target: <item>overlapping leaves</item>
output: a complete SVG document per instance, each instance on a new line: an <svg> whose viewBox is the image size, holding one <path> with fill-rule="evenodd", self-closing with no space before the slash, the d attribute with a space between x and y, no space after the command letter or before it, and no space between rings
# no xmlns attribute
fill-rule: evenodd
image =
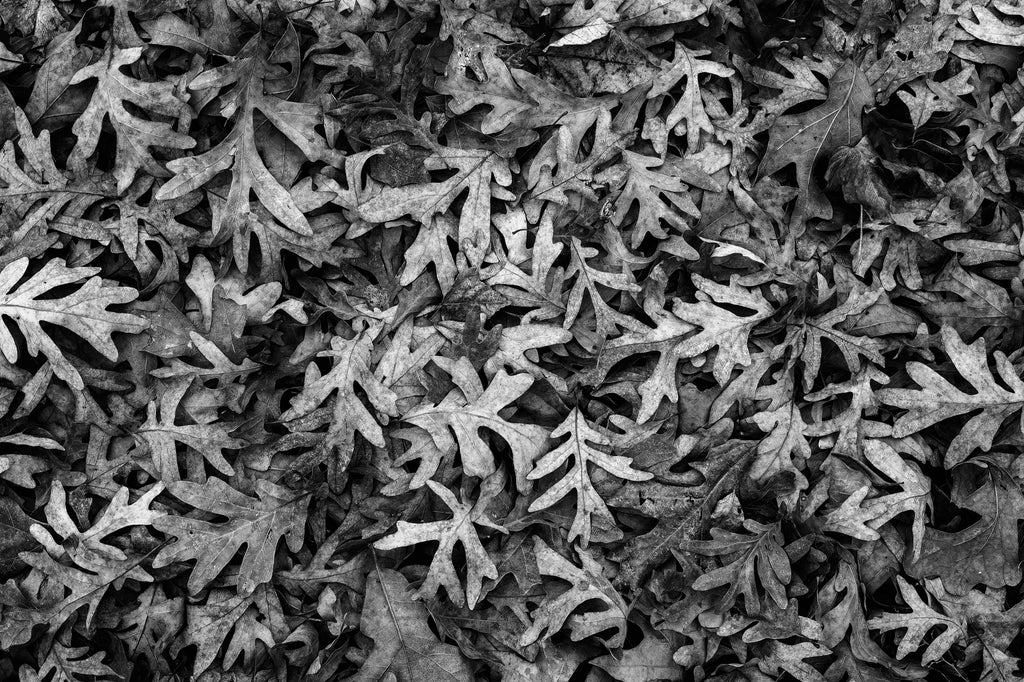
<svg viewBox="0 0 1024 682"><path fill-rule="evenodd" d="M1021 674L1024 399L1024 225L1020 205L1024 97L1019 80L1022 10L1013 3L515 2L54 2L3 3L0 54L0 642L4 679L516 680L1019 679Z"/></svg>

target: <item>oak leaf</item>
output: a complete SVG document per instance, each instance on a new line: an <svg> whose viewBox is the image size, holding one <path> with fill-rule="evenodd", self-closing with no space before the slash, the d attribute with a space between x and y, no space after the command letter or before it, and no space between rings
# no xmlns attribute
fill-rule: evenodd
<svg viewBox="0 0 1024 682"><path fill-rule="evenodd" d="M263 600L259 599L260 593L241 595L232 590L216 588L209 591L204 600L190 603L185 608L185 627L180 636L174 640L170 651L174 656L187 646L195 645L197 653L193 669L193 674L200 675L212 666L226 641L227 647L223 660L229 667L243 651L250 650L260 641L268 647L275 645L273 634L267 626L253 617Z"/></svg>
<svg viewBox="0 0 1024 682"><path fill-rule="evenodd" d="M988 43L999 45L1019 47L1024 46L1024 27L1017 25L1012 25L1003 21L990 10L982 6L975 7L971 6L976 21L971 21L966 14L959 17L958 21L961 27L971 35Z"/></svg>
<svg viewBox="0 0 1024 682"><path fill-rule="evenodd" d="M147 410L147 419L134 434L137 439L152 460L152 465L157 477L163 482L170 483L181 479L176 444L186 445L192 452L198 453L220 472L231 475L234 469L224 456L223 449L239 449L245 442L228 436L228 428L218 423L198 424L177 424L176 412L182 399L192 383L191 379L180 379L163 388L158 401L150 401Z"/></svg>
<svg viewBox="0 0 1024 682"><path fill-rule="evenodd" d="M752 362L748 346L748 336L754 327L771 314L771 307L760 292L748 290L733 280L726 286L693 274L697 301L693 304L676 299L671 311L658 311L655 319L657 327L640 332L631 332L608 342L600 358L599 372L605 371L623 358L638 353L659 352L658 364L638 389L642 399L637 418L638 423L646 422L653 416L663 398L679 402L675 374L679 360L697 358L717 347L712 374L719 384L725 384L735 366L743 366ZM748 309L754 314L739 315L717 303Z"/></svg>
<svg viewBox="0 0 1024 682"><path fill-rule="evenodd" d="M976 448L987 452L992 446L994 437L1005 420L1024 408L1024 381L1003 353L995 351L994 358L998 376L989 369L985 341L982 337L967 345L951 327L942 327L941 334L944 350L957 371L974 389L973 393L964 392L927 365L916 362L907 363L907 373L921 387L917 389L886 388L878 392L880 402L907 410L898 417L893 427L893 436L899 438L918 432L943 420L981 410L978 414L970 417L950 444L945 454L945 467L951 468L965 460ZM1020 422L1024 428L1024 413Z"/></svg>
<svg viewBox="0 0 1024 682"><path fill-rule="evenodd" d="M159 118L172 119L181 115L188 106L175 95L175 87L168 81L146 82L127 75L123 69L139 61L143 53L143 47L117 48L112 41L98 62L79 70L70 81L71 86L95 78L97 82L90 102L72 127L77 139L68 164L81 166L97 148L104 119L113 127L117 140L117 151L115 171L119 193L125 192L140 170L157 177L164 177L168 174L150 152L150 147L161 147L185 150L195 146L195 139L173 129L170 123ZM157 118L143 119L126 108L125 103L157 115Z"/></svg>
<svg viewBox="0 0 1024 682"><path fill-rule="evenodd" d="M475 607L480 596L483 578L497 579L497 570L474 529L474 524L495 530L506 532L504 528L494 522L485 514L490 498L484 494L472 506L459 501L449 489L435 481L429 480L425 483L453 514L453 519L423 523L398 522L396 532L374 543L375 549L388 550L428 542L439 542L425 580L416 593L419 598L433 596L439 587L444 587L450 599L458 605L468 604L470 609ZM466 588L464 593L453 560L456 542L462 545L466 563Z"/></svg>
<svg viewBox="0 0 1024 682"><path fill-rule="evenodd" d="M527 475L534 461L545 446L548 430L538 425L510 422L498 413L511 404L533 384L533 378L526 374L509 375L504 369L498 370L485 390L475 371L465 358L460 358L456 363L443 362L457 387L435 405L423 404L406 413L402 419L426 430L442 452L452 450L457 443L465 474L485 479L496 471L493 451L480 436L480 430L485 428L499 435L508 445L512 452L517 485L520 490L528 489Z"/></svg>
<svg viewBox="0 0 1024 682"><path fill-rule="evenodd" d="M485 52L480 55L483 72L480 78L468 78L463 70L451 75L437 85L438 91L452 97L449 106L457 113L464 113L483 103L491 108L482 122L481 131L485 134L499 133L509 127L529 130L546 125L567 125L581 131L593 125L601 111L611 109L616 101L614 97L577 98L567 95L543 79L523 69L511 68L493 53Z"/></svg>
<svg viewBox="0 0 1024 682"><path fill-rule="evenodd" d="M770 175L790 164L795 164L798 182L802 191L794 209L794 216L801 220L818 217L829 218L832 214L831 206L823 196L815 176L817 163L827 159L839 147L856 145L862 136L861 116L863 109L874 101L873 92L864 74L856 64L847 61L830 80L828 98L820 105L804 113L781 115L771 127L768 147L758 169L758 175Z"/></svg>
<svg viewBox="0 0 1024 682"><path fill-rule="evenodd" d="M241 548L245 547L238 574L238 593L251 594L258 586L271 580L279 542L283 538L292 552L298 552L302 547L309 494L293 493L266 481L257 481L255 498L238 491L219 478L212 478L202 485L185 481L175 481L167 489L172 495L195 509L225 517L226 521L219 523L172 514L164 514L153 521L154 527L177 540L161 549L152 562L155 569L180 561L197 560L187 581L190 594L198 593L220 575Z"/></svg>
<svg viewBox="0 0 1024 682"><path fill-rule="evenodd" d="M626 150L622 152L626 176L625 185L616 203L616 211L612 218L616 224L622 226L634 203L638 204L638 214L631 233L630 246L636 250L648 235L660 240L666 239L670 234L661 227L662 220L681 235L689 230L684 215L695 219L700 217L700 212L689 195L689 185L680 177L683 173L656 157L649 157ZM691 248L686 255L695 260L698 255ZM714 186L712 179L706 178L708 185Z"/></svg>
<svg viewBox="0 0 1024 682"><path fill-rule="evenodd" d="M901 595L907 607L912 610L908 613L887 613L867 620L867 628L884 632L900 629L906 630L900 641L897 651L897 658L901 659L924 645L924 639L935 627L942 628L929 643L922 656L922 664L927 665L942 658L953 645L967 638L966 624L939 612L930 607L922 600L917 591L902 576L896 575L896 581Z"/></svg>
<svg viewBox="0 0 1024 682"><path fill-rule="evenodd" d="M572 237L570 243L570 263L563 276L566 281L574 280L565 303L564 327L570 329L576 324L581 312L585 296L589 298L595 316L595 330L599 345L607 337L617 332L619 327L636 331L643 329L643 325L636 319L619 311L609 303L605 296L611 297L617 294L636 293L641 290L632 275L626 271L612 272L595 266L590 261L600 254L594 247L584 246L578 238Z"/></svg>
<svg viewBox="0 0 1024 682"><path fill-rule="evenodd" d="M597 515L607 527L614 527L614 521L605 503L591 481L589 464L592 464L621 479L633 481L644 481L652 478L653 474L635 469L631 465L630 458L608 454L604 449L609 448L613 442L610 435L596 429L588 423L577 406L570 413L550 435L551 439L569 436L568 440L538 459L528 477L532 480L540 479L556 471L572 457L574 462L569 470L530 504L529 511L533 512L552 506L574 490L576 497L576 514L569 531L568 541L572 541L579 536L585 549L589 545L592 516Z"/></svg>
<svg viewBox="0 0 1024 682"><path fill-rule="evenodd" d="M1018 524L1024 517L1024 496L1015 480L1008 475L998 459L991 456L981 456L960 466L954 490L953 502L980 515L979 519L962 530L952 532L925 527L920 555L905 557L907 573L913 577L940 576L946 589L956 594L964 594L976 584L982 583L994 588L1017 584L1021 578ZM974 481L975 474L981 481Z"/></svg>
<svg viewBox="0 0 1024 682"><path fill-rule="evenodd" d="M225 96L223 114L235 121L230 132L212 149L196 156L180 158L167 164L174 176L159 188L155 195L158 200L174 199L199 189L222 171L231 171L232 178L223 212L223 228L229 235L241 230L250 213L250 191L254 192L266 210L287 229L301 236L314 236L313 229L290 192L271 173L262 159L257 146L258 111L310 160L332 159L335 155L315 129L322 119L320 108L314 105L282 99L275 94L293 76L282 76L283 66L271 60L286 58L290 51L296 50L294 28L289 28L272 49L264 41L263 34L256 34L227 64L207 70L192 80L188 87L193 91L234 86Z"/></svg>
<svg viewBox="0 0 1024 682"><path fill-rule="evenodd" d="M358 208L360 214L366 221L379 222L394 220L408 214L425 226L420 230L437 241L438 235L430 235L428 229L436 219L441 219L454 201L466 192L454 237L472 266L481 265L490 245L490 207L492 198L511 198L495 188L509 186L512 178L506 161L493 152L471 149L456 149L444 147L439 149L424 161L428 170L457 170L455 174L440 183L429 183L383 188L363 201ZM408 274L403 275L403 281L411 283L413 274L422 271L423 263L414 263Z"/></svg>
<svg viewBox="0 0 1024 682"><path fill-rule="evenodd" d="M679 462L689 465L689 470L679 475L680 480L666 482L662 476L652 481L626 483L609 502L615 506L632 508L655 520L655 525L649 532L630 539L612 556L621 562L615 583L634 589L657 567L705 532L715 506L737 486L745 474L754 450L753 446L739 441L729 440L712 444L703 459L696 459L705 453L696 451L697 437L683 438L674 445ZM726 419L725 428L732 427Z"/></svg>
<svg viewBox="0 0 1024 682"><path fill-rule="evenodd" d="M686 85L672 110L666 117L665 126L685 134L689 151L694 152L700 148L701 136L707 134L714 134L715 127L706 110L703 99L704 93L700 84L700 77L704 74L727 78L734 73L733 69L717 62L701 58L711 54L710 50L693 50L678 42L675 46L675 56L672 63L655 80L648 97L655 97L671 92L680 81L685 79Z"/></svg>
<svg viewBox="0 0 1024 682"><path fill-rule="evenodd" d="M158 482L134 502L129 503L129 488L121 487L117 490L106 507L96 518L87 530L81 531L67 512L67 495L63 485L55 480L51 485L50 498L46 506L46 513L49 529L39 524L34 524L29 531L51 556L69 558L77 565L88 570L101 570L107 564L126 561L128 557L124 550L103 541L108 536L131 526L150 526L162 515L149 508L157 496L164 491L164 485Z"/></svg>
<svg viewBox="0 0 1024 682"><path fill-rule="evenodd" d="M0 621L0 647L29 642L35 626L46 625L49 633L54 635L81 607L86 607L85 625L91 625L108 590L121 588L127 579L147 584L154 578L139 565L146 556L125 552L107 537L133 526L148 526L154 524L161 514L149 508L153 501L165 488L160 482L129 505L129 489L121 486L89 529L81 530L67 512L67 495L63 484L54 479L45 511L49 527L34 523L29 531L43 549L21 553L20 559L32 568L32 589L0 593L0 602L5 603L4 616Z"/></svg>
<svg viewBox="0 0 1024 682"><path fill-rule="evenodd" d="M864 486L846 499L840 507L824 516L824 529L843 533L864 540L876 540L880 538L877 530L902 512L911 512L915 515L912 530L911 557L915 560L921 553L925 536L925 514L930 501L931 483L916 463L903 460L894 448L879 439L868 439L863 444L864 457L876 468L901 486L903 491L865 499L871 490L871 486Z"/></svg>
<svg viewBox="0 0 1024 682"><path fill-rule="evenodd" d="M784 672L790 674L801 682L825 682L826 678L811 665L805 659L827 656L831 653L828 649L812 642L800 642L793 644L772 640L765 646L758 667L770 676L779 677Z"/></svg>
<svg viewBox="0 0 1024 682"><path fill-rule="evenodd" d="M538 568L543 575L555 577L570 583L569 589L545 599L530 615L532 623L519 640L520 646L528 646L543 636L552 637L568 622L571 640L578 641L606 630L613 630L606 643L612 648L621 646L626 637L626 604L604 575L600 564L584 549L577 550L582 566L578 567L553 550L539 538L534 537L534 550ZM591 602L599 602L603 607L599 610L588 609L581 613L575 611Z"/></svg>
<svg viewBox="0 0 1024 682"><path fill-rule="evenodd" d="M159 670L166 665L161 658L171 645L184 624L185 612L185 597L168 597L160 586L150 585L139 596L137 604L133 604L118 620L118 637L127 648L129 656L139 655L148 662L151 670Z"/></svg>
<svg viewBox="0 0 1024 682"><path fill-rule="evenodd" d="M426 608L415 599L405 578L398 572L377 567L371 572L368 581L360 625L362 632L374 641L374 647L356 674L347 679L351 682L377 682L389 675L397 682L418 682L428 680L470 682L474 679L469 666L456 647L440 642L430 629L427 622L428 614Z"/></svg>
<svg viewBox="0 0 1024 682"><path fill-rule="evenodd" d="M32 670L30 666L24 664L19 671L19 681L24 682L42 682L47 679L51 682L75 682L84 678L106 680L121 679L121 675L102 662L105 657L104 652L96 652L89 656L90 646L68 647L55 640L48 653L40 663L38 670Z"/></svg>
<svg viewBox="0 0 1024 682"><path fill-rule="evenodd" d="M33 356L42 352L50 362L56 375L78 390L84 388L82 377L40 323L46 323L61 326L73 332L110 360L117 361L118 353L111 336L113 332L138 333L150 326L146 319L132 314L109 311L107 306L131 302L139 294L131 288L110 285L96 275L100 268L88 267L67 267L61 259L50 260L44 267L19 285L29 266L29 258L20 258L0 270L0 315L14 320L26 340L28 353ZM18 359L18 348L11 333L3 327L0 331L0 349L10 363ZM80 283L84 278L90 278L73 293L58 298L44 297L50 290L64 285Z"/></svg>
<svg viewBox="0 0 1024 682"><path fill-rule="evenodd" d="M531 309L521 320L525 324L534 321L544 321L565 313L566 307L561 294L565 277L564 268L554 265L565 247L554 239L552 211L545 211L535 229L532 248L527 247L525 236L529 229L525 211L519 210L494 218L495 226L501 232L508 247L508 252L494 265L484 269L486 281L514 305Z"/></svg>
<svg viewBox="0 0 1024 682"><path fill-rule="evenodd" d="M782 546L783 538L779 524L764 525L752 520L746 520L742 526L751 534L737 533L719 528L711 529L712 540L695 540L687 544L687 549L701 554L727 558L736 557L725 565L703 574L692 584L695 590L705 591L728 586L719 603L719 611L724 612L734 604L738 596L743 596L745 611L751 615L760 614L761 606L759 584L765 595L783 610L787 605L786 587L792 579L790 560Z"/></svg>
<svg viewBox="0 0 1024 682"><path fill-rule="evenodd" d="M325 439L325 448L337 454L330 461L331 479L346 471L353 452L355 434L359 433L371 443L379 447L385 447L384 434L378 421L356 394L356 384L360 387L373 407L384 415L397 416L396 395L375 377L371 369L370 356L373 349L374 329L359 331L351 340L336 336L331 339L330 349L318 353L318 357L332 357L335 365L322 377L315 362L307 364L305 384L301 392L292 399L289 408L281 415L284 421L297 420L311 413L327 400L332 393L336 393L332 409L332 417Z"/></svg>

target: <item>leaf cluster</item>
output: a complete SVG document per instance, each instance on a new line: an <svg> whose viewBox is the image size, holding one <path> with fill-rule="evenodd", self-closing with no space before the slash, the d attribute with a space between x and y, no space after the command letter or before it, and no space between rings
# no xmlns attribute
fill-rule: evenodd
<svg viewBox="0 0 1024 682"><path fill-rule="evenodd" d="M647 681L1021 679L1024 654L1021 523L1024 519L1024 87L1024 8L1006 0L765 0L215 0L144 2L34 0L0 5L0 678L27 680Z"/></svg>

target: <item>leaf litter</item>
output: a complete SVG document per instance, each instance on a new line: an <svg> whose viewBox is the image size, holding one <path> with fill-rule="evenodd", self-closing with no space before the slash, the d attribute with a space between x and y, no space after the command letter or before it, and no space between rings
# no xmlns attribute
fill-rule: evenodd
<svg viewBox="0 0 1024 682"><path fill-rule="evenodd" d="M239 0L149 2L0 2L0 677L23 680L263 680L649 682L1023 679L1021 528L1024 512L1024 221L1020 149L1024 130L1024 10L1007 0L697 1Z"/></svg>

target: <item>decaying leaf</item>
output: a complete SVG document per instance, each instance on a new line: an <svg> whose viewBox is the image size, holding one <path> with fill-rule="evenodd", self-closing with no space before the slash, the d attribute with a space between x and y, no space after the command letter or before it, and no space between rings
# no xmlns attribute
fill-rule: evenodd
<svg viewBox="0 0 1024 682"><path fill-rule="evenodd" d="M767 303L760 294L748 291L735 283L725 286L694 275L698 291L696 304L676 300L671 312L657 311L657 328L623 335L606 346L601 358L603 366L609 367L623 357L635 354L656 351L660 354L658 363L651 375L638 389L643 399L637 420L642 423L651 418L664 397L673 402L678 402L675 374L679 359L695 358L717 347L712 376L723 385L736 365L747 365L750 361L747 337L754 326L771 313ZM718 303L724 303L745 310L742 315L722 307Z"/></svg>
<svg viewBox="0 0 1024 682"><path fill-rule="evenodd" d="M325 438L327 449L337 453L332 460L332 471L345 472L352 455L356 433L360 434L377 447L385 446L383 431L376 418L358 398L355 391L357 384L365 392L372 406L384 415L396 416L395 394L373 376L369 362L372 349L372 333L368 329L347 340L337 336L332 339L330 350L321 351L320 356L334 358L334 364L330 372L322 376L315 362L307 365L305 387L293 400L289 408L281 417L285 420L294 420L306 416L334 394L333 416Z"/></svg>
<svg viewBox="0 0 1024 682"><path fill-rule="evenodd" d="M479 433L485 428L498 434L511 449L519 489L526 489L526 476L536 457L544 448L548 434L547 430L537 425L511 422L501 417L499 411L522 395L534 380L526 374L511 375L500 369L485 390L477 374L465 359L450 365L452 379L458 388L453 389L436 405L422 405L403 415L403 419L428 431L441 451L448 451L457 445L461 456L464 470L469 475L485 478L495 472L494 455Z"/></svg>
<svg viewBox="0 0 1024 682"><path fill-rule="evenodd" d="M1021 522L1024 518L1024 70L1024 5L1018 0L988 2L643 0L486 1L0 0L0 553L0 677L44 682L154 679L398 682L498 680L513 682L1016 679L1021 671Z"/></svg>
<svg viewBox="0 0 1024 682"><path fill-rule="evenodd" d="M801 114L790 114L779 117L771 128L768 148L758 170L761 175L773 174L789 164L795 164L801 194L794 209L794 215L799 219L818 217L829 218L832 214L832 209L822 195L816 174L816 167L840 147L856 145L862 134L861 116L863 109L873 101L870 85L860 68L854 62L846 62L830 80L828 97L821 105Z"/></svg>
<svg viewBox="0 0 1024 682"><path fill-rule="evenodd" d="M570 583L569 589L545 599L530 615L533 624L520 636L519 645L526 646L534 642L545 632L553 634L568 623L571 637L575 642L610 629L611 634L606 641L610 647L621 646L626 634L626 605L607 579L603 578L600 566L583 548L577 551L583 567L578 567L554 551L536 536L534 550L540 574L553 576ZM582 613L574 612L593 600L602 604L599 610L582 609Z"/></svg>
<svg viewBox="0 0 1024 682"><path fill-rule="evenodd" d="M214 424L175 424L175 415L181 400L192 382L179 380L165 389L161 396L159 407L154 401L148 405L147 419L137 432L137 437L148 451L154 472L160 480L168 483L181 480L176 444L181 443L199 454L218 470L229 475L234 473L234 469L224 457L223 448L238 448L243 442L230 437L222 426Z"/></svg>
<svg viewBox="0 0 1024 682"><path fill-rule="evenodd" d="M606 526L615 526L610 512L591 481L589 464L594 464L607 472L624 480L637 481L649 480L654 475L633 468L628 458L608 454L599 448L611 446L611 438L590 425L577 407L573 409L563 422L550 434L553 439L568 435L569 439L539 459L527 478L534 480L539 479L559 469L572 457L573 464L560 480L547 489L543 494L531 503L528 511L535 511L551 506L566 496L571 491L575 492L576 514L569 532L569 541L579 536L585 549L590 541L591 515L597 515Z"/></svg>
<svg viewBox="0 0 1024 682"><path fill-rule="evenodd" d="M90 103L73 127L77 142L69 164L84 164L86 158L96 150L104 119L113 127L117 138L116 174L119 192L126 190L140 170L160 178L167 173L152 156L150 148L156 146L190 150L196 142L187 135L174 130L168 121L142 119L127 109L125 102L171 120L180 115L186 104L175 95L173 84L166 82L145 82L125 75L124 68L137 62L144 52L142 47L118 49L111 44L98 62L78 71L70 80L71 85L95 78L97 82Z"/></svg>
<svg viewBox="0 0 1024 682"><path fill-rule="evenodd" d="M103 663L104 655L98 652L88 656L89 647L67 647L58 642L54 642L48 654L40 662L38 671L25 664L19 671L19 679L28 682L41 682L47 679L57 682L69 682L82 678L78 676L88 676L94 679L115 680L120 678L116 671Z"/></svg>
<svg viewBox="0 0 1024 682"><path fill-rule="evenodd" d="M111 286L97 276L98 268L69 268L59 259L52 260L25 281L21 281L29 266L29 258L22 258L4 267L0 274L0 315L14 321L23 335L30 355L43 354L50 361L55 374L74 388L81 390L84 384L79 373L40 323L56 325L70 330L110 360L117 361L118 353L111 336L113 332L138 333L150 326L146 319L136 315L107 310L108 306L130 302L137 297L137 292L127 287ZM18 345L9 331L3 328L0 332L0 348L9 362L15 362L19 356ZM65 285L79 283L86 278L85 284L72 293L61 297L46 296L51 290Z"/></svg>
<svg viewBox="0 0 1024 682"><path fill-rule="evenodd" d="M986 463L983 459L979 464L988 464L980 473L980 482L975 482L966 474L977 467L967 463L957 483L955 502L980 515L980 519L960 531L951 532L930 528L925 529L920 556L908 557L907 570L912 577L940 576L948 590L957 594L965 593L976 584L985 584L996 588L1019 583L1021 576L1018 523L1024 516L1024 497L1018 484L1000 469L997 462Z"/></svg>
<svg viewBox="0 0 1024 682"><path fill-rule="evenodd" d="M971 344L965 344L954 329L943 327L942 334L944 350L958 372L973 388L973 393L965 393L926 365L919 363L908 364L907 371L921 389L882 389L878 395L882 402L907 410L900 415L893 427L893 436L901 437L917 432L945 419L974 412L980 409L980 413L970 418L950 444L945 456L945 465L950 468L960 463L976 449L989 450L997 431L1005 419L1024 408L1024 382L1006 356L997 351L994 355L999 381L989 368L984 340L980 339Z"/></svg>
<svg viewBox="0 0 1024 682"><path fill-rule="evenodd" d="M175 515L165 515L154 520L153 524L158 530L176 538L175 542L162 549L154 560L154 566L159 567L178 561L197 560L188 582L190 593L199 592L223 571L239 549L245 547L237 585L240 594L250 594L258 586L269 581L273 575L274 561L280 539L285 539L292 551L298 551L304 536L304 511L309 501L308 495L291 493L265 481L258 483L256 498L240 493L218 478L212 478L203 485L185 481L173 482L168 489L173 496L194 508L225 517L227 523L217 523Z"/></svg>
<svg viewBox="0 0 1024 682"><path fill-rule="evenodd" d="M385 550L428 542L437 542L438 546L424 582L417 592L417 596L430 596L440 587L444 587L452 600L458 605L467 604L472 609L479 599L483 578L497 579L497 569L481 543L473 524L501 531L506 530L492 521L485 515L488 498L484 496L472 506L460 502L448 489L434 481L427 481L427 486L437 495L453 514L453 519L426 523L411 524L400 520L395 533L373 544L376 549ZM464 594L452 558L456 543L460 543L465 556L467 577L467 586Z"/></svg>
<svg viewBox="0 0 1024 682"><path fill-rule="evenodd" d="M468 665L455 646L441 643L428 627L427 611L422 604L415 600L404 577L398 572L386 569L374 569L368 581L360 626L365 635L374 641L374 647L356 675L350 679L367 682L384 679L388 676L400 682L414 682L418 680L452 680L468 682L473 679Z"/></svg>
<svg viewBox="0 0 1024 682"><path fill-rule="evenodd" d="M789 559L781 546L782 536L778 527L765 526L754 521L748 521L743 525L751 534L735 533L721 529L712 529L712 539L690 543L690 548L702 554L736 558L726 565L703 574L694 584L694 589L704 591L727 586L721 602L730 605L741 595L744 599L744 606L747 613L757 615L761 608L759 585L766 596L782 609L786 606L785 588L792 576Z"/></svg>
<svg viewBox="0 0 1024 682"><path fill-rule="evenodd" d="M911 609L911 613L890 613L872 618L867 623L867 628L884 631L899 629L906 629L897 652L897 658L903 658L923 645L923 639L935 627L941 628L938 635L931 640L922 656L922 662L926 665L941 658L957 641L967 638L965 624L936 611L925 603L914 588L904 578L897 576L897 583L901 594L907 606Z"/></svg>
<svg viewBox="0 0 1024 682"><path fill-rule="evenodd" d="M224 110L234 121L233 127L218 145L199 155L176 159L167 165L175 175L156 192L156 199L173 199L200 188L221 172L231 170L232 179L224 208L223 229L229 233L241 229L251 213L249 209L250 192L254 192L264 207L289 230L305 236L313 235L312 228L289 191L271 172L262 159L257 144L258 125L265 125L256 118L258 112L311 161L330 157L330 150L313 130L318 123L318 108L311 104L287 101L278 95L287 93L287 81L298 77L297 73L281 76L282 66L274 59L287 60L289 50L297 49L294 34L287 32L273 47L267 44L262 33L253 37L230 63L205 71L188 84L193 91L234 86L225 98Z"/></svg>

